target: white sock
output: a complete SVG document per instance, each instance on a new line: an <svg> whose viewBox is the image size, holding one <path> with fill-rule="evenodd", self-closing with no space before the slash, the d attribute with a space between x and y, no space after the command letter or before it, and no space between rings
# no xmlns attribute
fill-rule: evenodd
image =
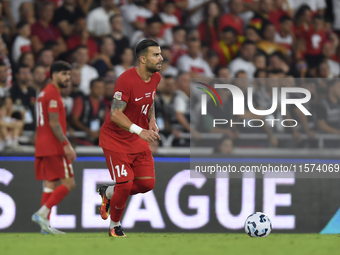
<svg viewBox="0 0 340 255"><path fill-rule="evenodd" d="M47 218L48 215L50 211L49 207L48 209L44 204L38 211L38 214L45 218Z"/></svg>
<svg viewBox="0 0 340 255"><path fill-rule="evenodd" d="M6 144L6 146L10 146L12 144L12 140L10 136L8 136L5 138Z"/></svg>
<svg viewBox="0 0 340 255"><path fill-rule="evenodd" d="M110 221L110 229L113 229L114 227L121 226L120 220L119 222L115 222L111 220Z"/></svg>
<svg viewBox="0 0 340 255"><path fill-rule="evenodd" d="M112 186L108 186L107 190L106 188L106 193L105 193L107 198L110 199L112 198L114 191L114 185Z"/></svg>

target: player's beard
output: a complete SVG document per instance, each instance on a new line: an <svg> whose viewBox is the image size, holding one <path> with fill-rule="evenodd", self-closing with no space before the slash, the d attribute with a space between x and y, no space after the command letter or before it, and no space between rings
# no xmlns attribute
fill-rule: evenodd
<svg viewBox="0 0 340 255"><path fill-rule="evenodd" d="M157 65L161 64L163 62L160 62L158 63L154 66L147 65L146 67L146 71L152 73L158 72L161 70L157 68Z"/></svg>
<svg viewBox="0 0 340 255"><path fill-rule="evenodd" d="M63 82L59 80L58 82L58 86L61 88L67 88L68 86L68 84L69 80L66 80L63 84Z"/></svg>

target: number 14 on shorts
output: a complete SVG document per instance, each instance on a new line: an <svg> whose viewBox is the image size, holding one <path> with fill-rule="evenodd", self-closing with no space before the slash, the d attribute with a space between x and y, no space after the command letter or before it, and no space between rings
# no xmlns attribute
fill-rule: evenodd
<svg viewBox="0 0 340 255"><path fill-rule="evenodd" d="M124 166L124 163L121 167L118 165L115 166L115 167L117 174L118 177L125 176L125 177L127 176L127 172Z"/></svg>

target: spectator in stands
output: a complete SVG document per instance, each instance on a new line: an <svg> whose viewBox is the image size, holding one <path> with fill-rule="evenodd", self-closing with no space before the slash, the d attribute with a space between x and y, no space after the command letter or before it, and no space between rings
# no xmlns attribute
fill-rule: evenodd
<svg viewBox="0 0 340 255"><path fill-rule="evenodd" d="M30 68L27 66L23 65L18 67L16 78L16 82L10 90L11 97L14 104L14 110L20 113L22 118L25 123L24 130L35 130L35 116L36 91L29 85L32 81L32 74Z"/></svg>
<svg viewBox="0 0 340 255"><path fill-rule="evenodd" d="M46 82L46 70L44 66L40 65L36 65L33 70L33 79L32 86L37 92L38 95L42 89L43 89Z"/></svg>
<svg viewBox="0 0 340 255"><path fill-rule="evenodd" d="M89 60L92 60L94 56L98 53L98 46L96 41L92 38L87 30L86 24L86 20L84 17L80 17L76 20L75 24L74 31L73 35L70 36L67 41L67 46L69 51L75 50L78 46L82 45L87 47L89 55Z"/></svg>
<svg viewBox="0 0 340 255"><path fill-rule="evenodd" d="M326 98L322 99L316 110L317 118L317 123L318 129L323 133L340 135L340 82L337 80L333 80L328 86L328 93ZM339 147L338 141L325 141L326 147Z"/></svg>
<svg viewBox="0 0 340 255"><path fill-rule="evenodd" d="M81 70L77 65L73 65L71 69L71 74L70 79L71 83L72 91L70 95L73 99L76 99L78 97L84 97L84 93L79 90L79 89L81 82Z"/></svg>
<svg viewBox="0 0 340 255"><path fill-rule="evenodd" d="M105 73L104 78L106 80L114 81L116 80L116 76L114 70L109 70Z"/></svg>
<svg viewBox="0 0 340 255"><path fill-rule="evenodd" d="M119 12L119 9L117 9L114 3L114 1L110 0L101 0L101 6L96 8L89 12L88 16L87 17L87 29L93 37L101 37L107 35L109 35L111 31L109 20L110 22L110 17L114 15L115 13Z"/></svg>
<svg viewBox="0 0 340 255"><path fill-rule="evenodd" d="M247 26L246 31L245 29L245 34L246 40L254 42L256 44L262 40L261 36L259 32L255 27L251 26Z"/></svg>
<svg viewBox="0 0 340 255"><path fill-rule="evenodd" d="M67 48L64 40L62 37L60 32L51 22L53 19L54 5L50 2L42 2L39 4L38 11L39 17L38 21L31 26L31 39L32 47L35 53L39 52L43 48L45 43L49 41L55 41L57 44L56 51L54 52L56 57L65 52L66 52Z"/></svg>
<svg viewBox="0 0 340 255"><path fill-rule="evenodd" d="M130 45L129 37L125 36L123 32L123 19L121 15L119 14L115 14L110 18L111 30L111 35L114 41L116 47L115 48L115 53L113 57L111 59L112 65L116 65L121 63L121 55L124 51L124 49Z"/></svg>
<svg viewBox="0 0 340 255"><path fill-rule="evenodd" d="M111 63L111 58L114 56L115 52L115 48L114 41L112 37L108 35L103 37L98 40L98 46L99 52L94 58L91 62L93 67L97 70L98 74L102 77L106 72L106 71L111 70L113 69L113 65Z"/></svg>
<svg viewBox="0 0 340 255"><path fill-rule="evenodd" d="M32 71L35 65L35 60L34 56L32 52L24 52L24 54L23 52L18 60L17 66L23 65L27 65Z"/></svg>
<svg viewBox="0 0 340 255"><path fill-rule="evenodd" d="M217 70L220 65L220 59L219 55L217 51L213 50L210 49L207 53L207 58L206 56L207 62L210 68L213 72L215 74Z"/></svg>
<svg viewBox="0 0 340 255"><path fill-rule="evenodd" d="M100 128L104 121L106 113L106 106L103 101L104 93L104 84L103 80L99 79L91 80L90 87L90 95L83 97L77 97L74 101L74 105L72 113L72 123L75 129L81 131L85 131L88 137L89 141L93 144L98 145L99 132Z"/></svg>
<svg viewBox="0 0 340 255"><path fill-rule="evenodd" d="M253 63L257 70L258 69L266 69L267 67L266 60L266 56L263 54L256 54L254 58L254 59Z"/></svg>
<svg viewBox="0 0 340 255"><path fill-rule="evenodd" d="M105 87L104 94L104 98L103 100L106 106L107 112L110 112L112 102L113 94L115 86L115 82L112 80L109 79L105 80Z"/></svg>
<svg viewBox="0 0 340 255"><path fill-rule="evenodd" d="M330 42L328 41L324 43L322 47L322 53L324 58L327 62L330 69L330 75L332 78L339 77L340 73L340 66L338 61L336 61L332 60L332 58L335 54L335 48L333 44Z"/></svg>
<svg viewBox="0 0 340 255"><path fill-rule="evenodd" d="M9 90L10 88L7 83L7 78L8 76L7 71L7 67L4 63L0 61L0 99L5 97L9 96Z"/></svg>
<svg viewBox="0 0 340 255"><path fill-rule="evenodd" d="M7 109L5 99L0 98L0 150L1 152L4 148L9 149L16 150L20 150L19 143L18 145L19 136L22 131L22 130L24 123L22 120L18 120L7 116Z"/></svg>
<svg viewBox="0 0 340 255"><path fill-rule="evenodd" d="M331 73L330 68L328 64L327 60L322 61L318 66L317 69L317 77L328 79L326 78L333 78Z"/></svg>
<svg viewBox="0 0 340 255"><path fill-rule="evenodd" d="M326 1L324 0L298 0L293 2L293 9L297 10L300 6L304 5L308 5L312 12L316 14L322 15L323 17L326 7Z"/></svg>
<svg viewBox="0 0 340 255"><path fill-rule="evenodd" d="M167 44L171 45L173 41L172 34L172 28L179 25L179 21L176 15L174 15L176 8L175 2L172 0L166 0L164 3L163 7L163 11L159 15L163 22L162 34L163 33L164 34L164 38Z"/></svg>
<svg viewBox="0 0 340 255"><path fill-rule="evenodd" d="M269 57L269 61L268 70L281 70L283 73L288 74L290 71L290 67L286 61L285 56L280 52L273 52Z"/></svg>
<svg viewBox="0 0 340 255"><path fill-rule="evenodd" d="M199 139L200 135L194 128L190 126L190 98L189 100L190 94L190 73L180 73L177 79L177 89L176 94L174 100L174 109L175 115L171 119L173 131L176 137L180 138L182 132L189 132L193 135L195 139ZM180 141L180 146L185 141Z"/></svg>
<svg viewBox="0 0 340 255"><path fill-rule="evenodd" d="M280 18L279 29L275 32L274 42L279 44L284 47L285 47L289 55L291 55L292 54L293 46L295 43L295 36L292 27L293 27L293 23L291 18L287 16L283 16Z"/></svg>
<svg viewBox="0 0 340 255"><path fill-rule="evenodd" d="M144 7L144 1L142 0L133 0L131 4L124 5L121 7L123 19L124 33L126 36L130 36L137 30L141 30L141 31L145 30L146 26L146 19L151 17L154 15L151 11Z"/></svg>
<svg viewBox="0 0 340 255"><path fill-rule="evenodd" d="M47 47L48 48L44 48L39 52L38 57L38 63L44 67L45 69L46 74L46 78L50 77L50 68L52 65L54 61L54 60L53 50L52 49Z"/></svg>
<svg viewBox="0 0 340 255"><path fill-rule="evenodd" d="M226 67L220 67L217 71L217 78L227 79L231 78L229 69Z"/></svg>
<svg viewBox="0 0 340 255"><path fill-rule="evenodd" d="M212 46L213 45L219 41L219 24L221 24L220 18L222 13L222 8L218 2L216 1L210 1L204 8L204 15L203 13L204 20L199 24L198 29L201 42L205 44L206 45Z"/></svg>
<svg viewBox="0 0 340 255"><path fill-rule="evenodd" d="M132 34L130 43L130 47L135 48L139 42L147 38L152 39L158 42L160 46L162 46L166 44L165 40L158 35L160 35L163 24L162 20L161 19L158 15L155 15L151 17L146 19L146 27L144 31L138 30L136 31Z"/></svg>
<svg viewBox="0 0 340 255"><path fill-rule="evenodd" d="M201 57L200 58L201 48L201 42L196 38L191 38L188 42L188 53L184 55L179 58L177 63L177 67L180 72L189 72L192 78L207 77L214 77L214 75L207 62Z"/></svg>
<svg viewBox="0 0 340 255"><path fill-rule="evenodd" d="M24 0L26 1L22 3L19 8L20 17L20 21L18 22L26 22L30 24L31 25L33 25L36 21L34 9L34 7L32 3L33 1L32 2Z"/></svg>
<svg viewBox="0 0 340 255"><path fill-rule="evenodd" d="M246 70L248 79L249 78L253 78L253 75L256 69L253 63L252 62L256 52L256 47L254 42L250 41L245 41L242 46L240 52L240 56L236 58L232 61L229 64L229 68L232 77L235 77L235 75L238 71L242 70Z"/></svg>
<svg viewBox="0 0 340 255"><path fill-rule="evenodd" d="M234 147L233 140L227 136L223 136L220 143L219 144L218 149L217 147L217 152L220 153L224 155L228 155L233 153Z"/></svg>
<svg viewBox="0 0 340 255"><path fill-rule="evenodd" d="M82 10L77 5L76 0L64 0L63 5L57 9L56 10L54 16L53 22L54 26L58 27L62 33L62 35L66 38L67 38L73 34L76 20L80 17L84 17L84 14Z"/></svg>
<svg viewBox="0 0 340 255"><path fill-rule="evenodd" d="M3 40L1 36L0 37L0 61L4 62L6 64L7 68L8 77L7 78L7 84L10 88L12 85L12 68L11 63L8 56L7 55L8 51L6 45Z"/></svg>
<svg viewBox="0 0 340 255"><path fill-rule="evenodd" d="M219 31L222 33L225 27L230 27L234 28L237 32L238 35L243 35L243 22L239 15L243 10L244 9L243 5L242 0L230 0L228 4L229 4L230 13L227 13L222 16L219 23Z"/></svg>
<svg viewBox="0 0 340 255"><path fill-rule="evenodd" d="M237 55L245 39L243 36L238 36L238 32L232 27L228 26L223 29L223 30L221 34L221 40L217 42L214 43L212 47L214 49L218 52L220 60L220 65L225 66L231 62Z"/></svg>
<svg viewBox="0 0 340 255"><path fill-rule="evenodd" d="M261 50L267 54L267 55L271 55L274 52L279 51L283 53L283 54L287 54L287 49L283 46L279 44L274 41L276 32L275 27L272 23L265 23L267 24L263 25L263 40L257 43L257 48Z"/></svg>
<svg viewBox="0 0 340 255"><path fill-rule="evenodd" d="M164 82L164 86L161 90L160 92L158 89L157 96L155 99L155 111L156 122L158 126L161 133L165 135L169 134L171 131L170 120L171 122L171 115L174 119L175 115L175 114L173 110L174 108L174 101L176 93L177 86L176 85L175 78L171 76L168 75L163 78Z"/></svg>
<svg viewBox="0 0 340 255"><path fill-rule="evenodd" d="M93 67L87 64L88 60L88 49L84 46L78 46L74 52L73 54L74 62L80 69L81 71L81 82L79 88L85 95L89 95L90 91L90 81L94 79L98 78L98 74L97 70Z"/></svg>
<svg viewBox="0 0 340 255"><path fill-rule="evenodd" d="M25 22L19 22L16 27L17 28L18 36L15 38L12 49L12 60L16 63L19 59L22 53L29 51L31 51L31 45L30 36L31 32L29 23Z"/></svg>
<svg viewBox="0 0 340 255"><path fill-rule="evenodd" d="M170 62L172 66L177 66L177 62L178 58L185 54L187 54L186 37L186 32L185 28L180 26L177 26L172 29L172 34L173 42L171 45L170 50L171 48L172 59Z"/></svg>
<svg viewBox="0 0 340 255"><path fill-rule="evenodd" d="M268 20L269 16L269 14L273 9L273 0L259 0L259 3L257 11L255 8L255 14L251 20L250 19L249 25L253 26L254 27L259 31L261 32L266 25L267 24L271 21Z"/></svg>
<svg viewBox="0 0 340 255"><path fill-rule="evenodd" d="M275 25L277 31L280 31L280 27L281 19L284 17L288 17L288 18L292 17L293 11L290 7L289 0L274 0L273 3L273 7L269 14L269 21ZM285 9L284 7L283 5L285 5Z"/></svg>
<svg viewBox="0 0 340 255"><path fill-rule="evenodd" d="M25 2L32 3L33 5L34 1L32 0L17 0L13 1L9 0L4 0L3 2L2 0L4 12L9 19L11 28L14 29L15 29L15 25L18 21L19 22L20 17L19 14L19 9L22 3Z"/></svg>
<svg viewBox="0 0 340 255"><path fill-rule="evenodd" d="M162 47L162 52L163 60L162 65L161 74L163 77L168 76L177 77L178 73L178 69L172 66L171 65L169 60L167 59L169 58L164 57L163 53L163 49Z"/></svg>
<svg viewBox="0 0 340 255"><path fill-rule="evenodd" d="M129 69L133 67L134 59L134 53L132 48L125 48L123 53L121 56L121 64L119 65L114 66L114 68L115 74L117 78L124 72Z"/></svg>

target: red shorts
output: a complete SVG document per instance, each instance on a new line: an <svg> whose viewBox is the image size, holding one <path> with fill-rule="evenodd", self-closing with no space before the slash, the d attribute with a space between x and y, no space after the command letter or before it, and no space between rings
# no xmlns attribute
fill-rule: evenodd
<svg viewBox="0 0 340 255"><path fill-rule="evenodd" d="M154 166L154 162L151 151L144 151L139 153L133 154L129 154L110 151L103 148L104 153L106 161L111 177L114 182L119 183L133 180L136 177L142 177L146 176L149 177L155 177Z"/></svg>
<svg viewBox="0 0 340 255"><path fill-rule="evenodd" d="M39 180L44 180L53 181L61 179L65 179L73 177L74 175L72 164L70 160L65 156L61 155L55 155L51 156L37 157L35 159L35 169L36 179Z"/></svg>

